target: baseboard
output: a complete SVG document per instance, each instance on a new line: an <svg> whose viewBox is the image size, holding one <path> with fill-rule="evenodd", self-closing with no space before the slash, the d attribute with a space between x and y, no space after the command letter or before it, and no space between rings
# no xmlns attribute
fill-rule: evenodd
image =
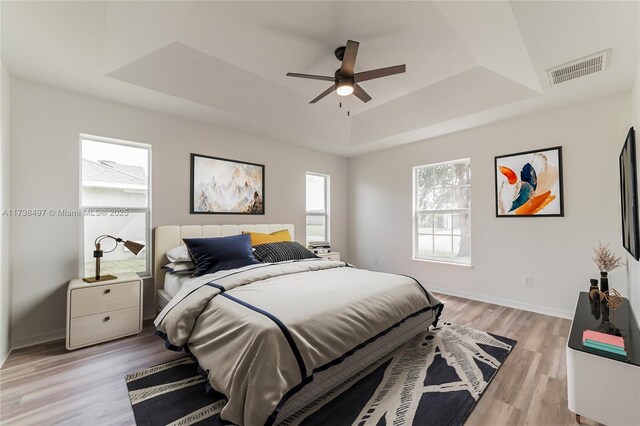
<svg viewBox="0 0 640 426"><path fill-rule="evenodd" d="M0 369L4 364L5 362L8 358L12 350L12 348L9 348L6 355L5 355L4 359L0 360Z"/></svg>
<svg viewBox="0 0 640 426"><path fill-rule="evenodd" d="M66 329L62 328L64 329L59 329L35 334L33 335L17 338L12 342L11 349L13 350L35 345L48 342L57 340L64 339L66 334Z"/></svg>
<svg viewBox="0 0 640 426"><path fill-rule="evenodd" d="M444 288L429 286L428 290L434 292L483 302L490 303L512 308L528 311L561 318L572 319L574 315L574 311L567 311L559 309L529 304L511 300L493 297Z"/></svg>
<svg viewBox="0 0 640 426"><path fill-rule="evenodd" d="M429 290L435 292L458 297L489 303L532 312L568 319L572 319L574 312L535 305L528 304L506 299L497 298L438 287L429 286ZM13 350L48 342L56 340L65 339L66 329L60 329L41 333L16 339L12 344L9 353ZM155 318L155 313L151 312L145 312L143 316L145 320ZM0 367L4 362L6 358L0 362Z"/></svg>
<svg viewBox="0 0 640 426"><path fill-rule="evenodd" d="M12 343L10 351L16 349L23 348L39 344L57 340L65 339L66 335L66 329L58 329L60 330L55 330L18 338ZM143 314L143 320L154 319L155 317L155 313L151 312ZM0 366L4 363L3 359Z"/></svg>

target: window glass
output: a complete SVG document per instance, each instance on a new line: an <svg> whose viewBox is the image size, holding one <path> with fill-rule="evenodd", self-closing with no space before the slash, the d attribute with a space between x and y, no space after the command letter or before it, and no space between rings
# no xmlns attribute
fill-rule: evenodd
<svg viewBox="0 0 640 426"><path fill-rule="evenodd" d="M306 173L306 239L307 243L315 241L329 241L329 209L328 205L329 183L329 176L312 173Z"/></svg>
<svg viewBox="0 0 640 426"><path fill-rule="evenodd" d="M148 246L150 233L150 146L83 136L81 140L81 207L83 211L84 249L84 276L95 275L94 242L97 237L105 234L120 238L139 242ZM107 253L116 243L110 239L104 239L102 249L105 253L101 260L101 274L115 274L125 272L136 272L150 276L150 251L147 246L136 257L121 244L112 252Z"/></svg>
<svg viewBox="0 0 640 426"><path fill-rule="evenodd" d="M415 208L414 215L414 259L445 261L471 265L471 171L469 158L450 162L414 167Z"/></svg>

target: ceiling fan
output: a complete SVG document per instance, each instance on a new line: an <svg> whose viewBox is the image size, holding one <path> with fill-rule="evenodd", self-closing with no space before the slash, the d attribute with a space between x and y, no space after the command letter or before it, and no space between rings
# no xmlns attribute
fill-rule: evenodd
<svg viewBox="0 0 640 426"><path fill-rule="evenodd" d="M312 104L317 102L335 90L339 96L346 96L353 94L365 103L373 99L361 87L358 83L365 81L384 77L405 72L407 68L405 64L361 72L354 74L354 69L359 43L348 39L346 46L342 46L336 49L334 53L337 59L342 62L341 67L335 71L334 77L294 73L287 73L286 76L334 82L334 84L310 102Z"/></svg>

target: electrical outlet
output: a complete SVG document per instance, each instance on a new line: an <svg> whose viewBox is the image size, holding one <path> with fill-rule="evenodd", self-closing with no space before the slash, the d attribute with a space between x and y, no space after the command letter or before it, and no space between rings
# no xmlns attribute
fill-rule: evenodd
<svg viewBox="0 0 640 426"><path fill-rule="evenodd" d="M522 278L522 285L526 287L532 287L533 285L533 277L530 275L524 275Z"/></svg>

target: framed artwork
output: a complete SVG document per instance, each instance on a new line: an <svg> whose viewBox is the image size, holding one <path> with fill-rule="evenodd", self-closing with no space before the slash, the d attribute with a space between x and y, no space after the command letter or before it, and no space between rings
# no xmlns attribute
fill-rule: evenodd
<svg viewBox="0 0 640 426"><path fill-rule="evenodd" d="M529 217L533 216L560 217L564 216L563 205L562 154L562 146L505 155L495 157L494 171L495 175L496 217Z"/></svg>
<svg viewBox="0 0 640 426"><path fill-rule="evenodd" d="M265 185L264 165L250 163L215 157L200 155L191 153L191 173L190 214L240 214L265 215L264 189Z"/></svg>
<svg viewBox="0 0 640 426"><path fill-rule="evenodd" d="M619 157L620 175L621 201L622 225L622 234L623 246L631 255L636 260L640 260L640 227L638 217L638 186L637 177L638 173L636 161L636 150L635 131L632 126L628 133L622 150Z"/></svg>

